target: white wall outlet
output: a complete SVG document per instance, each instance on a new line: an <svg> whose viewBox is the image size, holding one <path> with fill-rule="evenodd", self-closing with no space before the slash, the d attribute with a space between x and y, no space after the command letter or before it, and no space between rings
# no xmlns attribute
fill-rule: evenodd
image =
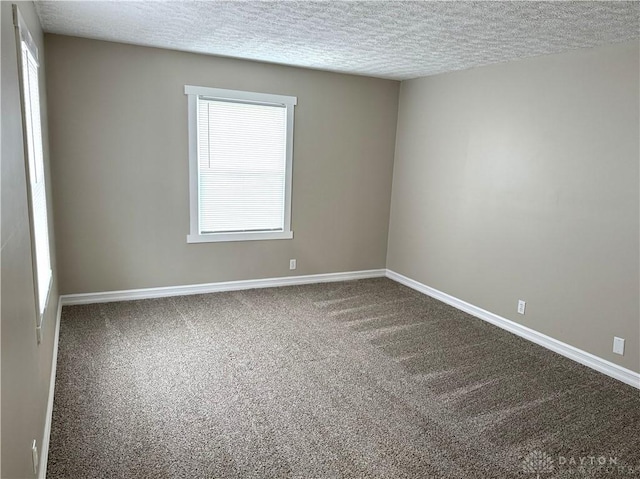
<svg viewBox="0 0 640 479"><path fill-rule="evenodd" d="M517 311L518 313L523 315L525 314L526 302L522 300L519 300L518 302Z"/></svg>
<svg viewBox="0 0 640 479"><path fill-rule="evenodd" d="M295 270L297 266L297 262L296 259L290 259L290 264L289 266L290 270Z"/></svg>
<svg viewBox="0 0 640 479"><path fill-rule="evenodd" d="M623 338L615 337L614 336L613 347L613 352L620 355L624 355L624 345L625 341Z"/></svg>
<svg viewBox="0 0 640 479"><path fill-rule="evenodd" d="M31 451L32 455L32 459L33 473L36 474L38 473L38 464L39 460L38 455L38 450L36 440L33 440L32 443Z"/></svg>

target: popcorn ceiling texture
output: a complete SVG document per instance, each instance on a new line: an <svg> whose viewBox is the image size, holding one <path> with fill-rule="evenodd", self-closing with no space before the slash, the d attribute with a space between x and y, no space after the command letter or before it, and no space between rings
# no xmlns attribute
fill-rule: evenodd
<svg viewBox="0 0 640 479"><path fill-rule="evenodd" d="M342 2L208 2L116 2L36 1L36 7L45 32L255 60L340 72L395 79L407 79L540 55L627 41L639 37L640 2Z"/></svg>

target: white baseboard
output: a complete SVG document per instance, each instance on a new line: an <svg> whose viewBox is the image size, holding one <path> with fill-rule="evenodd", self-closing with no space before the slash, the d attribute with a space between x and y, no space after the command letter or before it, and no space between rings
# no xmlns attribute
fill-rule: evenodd
<svg viewBox="0 0 640 479"><path fill-rule="evenodd" d="M73 305L132 300L207 293L250 289L296 285L353 280L359 279L383 277L387 274L385 269L320 274L249 280L244 280L168 287L162 287L115 291L90 293L61 295L61 305Z"/></svg>
<svg viewBox="0 0 640 479"><path fill-rule="evenodd" d="M558 340L510 320L497 315L407 277L388 269L386 276L391 279L472 315L555 352L634 387L640 389L640 374Z"/></svg>
<svg viewBox="0 0 640 479"><path fill-rule="evenodd" d="M44 431L41 446L39 464L38 479L45 479L47 467L51 427L54 396L57 361L59 334L62 305L62 301L59 297L55 321L54 338L49 389Z"/></svg>
<svg viewBox="0 0 640 479"><path fill-rule="evenodd" d="M377 269L360 271L322 274L224 282L170 287L151 288L94 293L61 295L59 300L56 318L52 363L45 426L42 443L38 479L45 479L46 475L54 395L61 310L63 305L71 305L130 300L216 292L340 281L381 277L387 277L519 336L636 388L640 389L640 374L572 346L478 307L390 270Z"/></svg>

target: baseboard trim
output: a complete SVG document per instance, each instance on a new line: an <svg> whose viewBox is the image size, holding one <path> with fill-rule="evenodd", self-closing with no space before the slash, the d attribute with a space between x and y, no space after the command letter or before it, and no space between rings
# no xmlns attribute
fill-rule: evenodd
<svg viewBox="0 0 640 479"><path fill-rule="evenodd" d="M332 282L381 277L385 277L386 269L374 269L357 271L319 274L248 280L243 280L178 286L149 288L104 292L61 295L61 305L73 305L132 300L207 293L250 289Z"/></svg>
<svg viewBox="0 0 640 479"><path fill-rule="evenodd" d="M54 352L56 358L60 315L61 306L143 299L239 290L331 282L381 277L387 277L420 292L544 347L564 356L634 387L640 389L640 374L515 322L490 312L443 292L388 269L368 270L248 280L243 280L212 283L103 292L61 295L59 301ZM55 362L50 389L50 403L48 407L52 407L55 376ZM47 415L50 429L50 414ZM43 440L43 454L45 451L45 444ZM48 447L48 432L46 431Z"/></svg>
<svg viewBox="0 0 640 479"><path fill-rule="evenodd" d="M46 475L52 419L56 372L61 313L63 304L60 296L59 298L55 322L54 338L49 389L44 431L41 444L39 464L38 479L45 479Z"/></svg>
<svg viewBox="0 0 640 479"><path fill-rule="evenodd" d="M414 280L391 270L387 270L386 276L395 281L452 306L458 309L553 351L575 361L634 387L640 389L640 374L558 340L527 327L478 307L448 294Z"/></svg>
<svg viewBox="0 0 640 479"><path fill-rule="evenodd" d="M593 369L636 388L640 389L640 374L620 366L582 350L490 312L443 292L388 269L371 270L273 278L254 280L247 280L169 287L151 288L94 293L63 295L59 297L57 312L46 418L41 450L38 479L45 479L47 467L54 397L61 312L64 305L72 305L131 300L206 293L272 287L343 281L371 278L386 277L454 307Z"/></svg>

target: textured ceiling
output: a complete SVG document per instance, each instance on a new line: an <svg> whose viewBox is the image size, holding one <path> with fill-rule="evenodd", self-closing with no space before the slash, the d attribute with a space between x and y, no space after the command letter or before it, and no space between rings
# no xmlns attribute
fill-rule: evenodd
<svg viewBox="0 0 640 479"><path fill-rule="evenodd" d="M639 38L640 2L466 2L334 1L312 2L284 1L277 2L179 1L112 2L96 1L36 1L36 7L45 31L62 34L263 61L326 70L397 79L407 79L533 56L626 41Z"/></svg>

